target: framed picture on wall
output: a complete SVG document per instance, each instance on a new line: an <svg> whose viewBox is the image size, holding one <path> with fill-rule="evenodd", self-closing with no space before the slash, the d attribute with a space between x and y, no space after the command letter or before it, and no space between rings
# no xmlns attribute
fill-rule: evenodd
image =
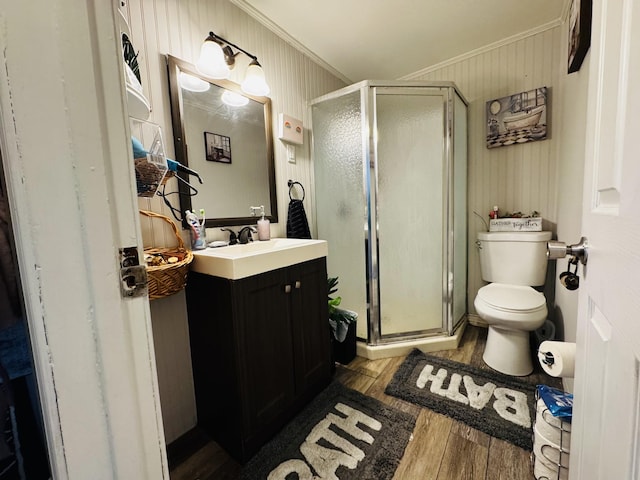
<svg viewBox="0 0 640 480"><path fill-rule="evenodd" d="M591 34L592 4L592 0L572 0L569 19L568 58L568 73L572 73L579 70L588 50L590 46Z"/></svg>
<svg viewBox="0 0 640 480"><path fill-rule="evenodd" d="M205 150L205 156L207 161L217 162L231 164L232 162L231 152L230 137L209 132L204 132Z"/></svg>
<svg viewBox="0 0 640 480"><path fill-rule="evenodd" d="M521 92L504 97L490 100L486 104L486 144L488 149L543 140L547 138L547 116L548 88L544 86L532 90Z"/></svg>

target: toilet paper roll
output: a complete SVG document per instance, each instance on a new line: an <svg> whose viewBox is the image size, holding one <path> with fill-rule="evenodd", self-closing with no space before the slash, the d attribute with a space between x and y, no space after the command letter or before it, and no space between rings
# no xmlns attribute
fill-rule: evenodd
<svg viewBox="0 0 640 480"><path fill-rule="evenodd" d="M540 344L538 351L538 356L539 362L545 372L554 377L562 377L573 378L575 366L576 343L567 342L549 341L545 341Z"/></svg>

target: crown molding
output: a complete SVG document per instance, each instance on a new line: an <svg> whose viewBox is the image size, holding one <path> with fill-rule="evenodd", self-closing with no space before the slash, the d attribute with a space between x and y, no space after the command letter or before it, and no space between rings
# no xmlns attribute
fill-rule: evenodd
<svg viewBox="0 0 640 480"><path fill-rule="evenodd" d="M231 3L235 5L286 42L305 55L320 66L347 84L354 83L350 79L330 65L324 60L292 36L266 16L244 0L230 0Z"/></svg>
<svg viewBox="0 0 640 480"><path fill-rule="evenodd" d="M565 13L562 17L532 29L522 32L460 55L427 67L399 78L399 80L408 80L417 79L427 74L432 72L471 58L518 41L541 33L560 26L564 23Z"/></svg>

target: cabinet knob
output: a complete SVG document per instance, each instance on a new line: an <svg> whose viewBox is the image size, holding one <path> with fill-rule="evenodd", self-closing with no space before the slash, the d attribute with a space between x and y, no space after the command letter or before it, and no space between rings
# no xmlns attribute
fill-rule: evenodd
<svg viewBox="0 0 640 480"><path fill-rule="evenodd" d="M301 287L301 281L297 280L295 283L295 288L298 289Z"/></svg>
<svg viewBox="0 0 640 480"><path fill-rule="evenodd" d="M288 285L285 285L284 289L285 293L291 293L292 288L291 285L287 284Z"/></svg>

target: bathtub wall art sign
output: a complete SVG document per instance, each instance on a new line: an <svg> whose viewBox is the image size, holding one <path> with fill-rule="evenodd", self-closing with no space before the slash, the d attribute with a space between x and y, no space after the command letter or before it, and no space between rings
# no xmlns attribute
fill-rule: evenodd
<svg viewBox="0 0 640 480"><path fill-rule="evenodd" d="M486 136L487 148L494 148L547 139L547 115L548 91L547 87L540 87L535 89L487 101L486 106Z"/></svg>

